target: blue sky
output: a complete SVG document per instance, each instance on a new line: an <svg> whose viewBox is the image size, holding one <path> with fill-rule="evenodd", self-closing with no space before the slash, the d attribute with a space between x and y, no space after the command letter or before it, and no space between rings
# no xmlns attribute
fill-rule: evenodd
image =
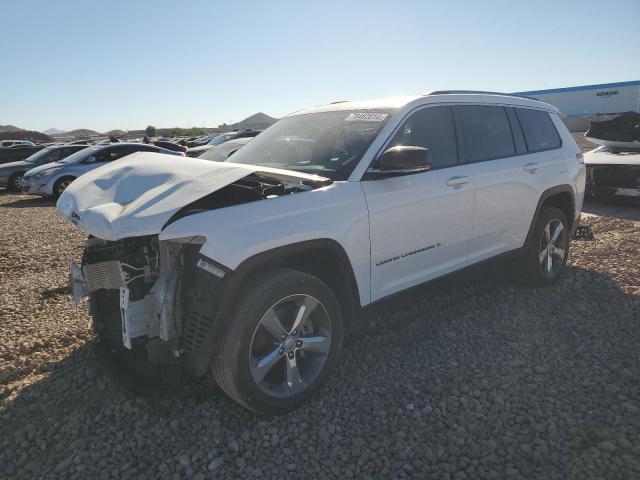
<svg viewBox="0 0 640 480"><path fill-rule="evenodd" d="M301 108L344 99L361 99L453 88L517 91L640 79L640 51L638 47L640 0L594 1L452 1L267 1L141 1L3 0L0 9L0 122L34 130L88 128L98 130L143 128L149 124L163 127L210 126L237 121L259 110L278 117Z"/></svg>

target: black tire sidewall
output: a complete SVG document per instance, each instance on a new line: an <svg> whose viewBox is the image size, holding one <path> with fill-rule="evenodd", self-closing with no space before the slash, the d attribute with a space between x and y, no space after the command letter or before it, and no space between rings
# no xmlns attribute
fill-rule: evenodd
<svg viewBox="0 0 640 480"><path fill-rule="evenodd" d="M532 283L538 285L548 285L554 283L562 274L565 268L569 256L570 240L570 229L566 215L559 208L547 206L542 208L538 217L525 257L526 268L528 280ZM564 258L560 269L552 276L545 276L539 266L539 250L540 244L544 230L547 224L556 219L560 221L563 225L567 239Z"/></svg>
<svg viewBox="0 0 640 480"><path fill-rule="evenodd" d="M19 192L21 188L15 188L13 184L16 178L18 177L22 177L24 174L24 172L15 172L9 177L7 185L7 190L11 191L12 192Z"/></svg>
<svg viewBox="0 0 640 480"><path fill-rule="evenodd" d="M319 279L303 272L285 269L276 269L257 277L248 282L239 295L239 304L226 327L226 331L221 337L218 349L219 354L215 361L222 362L218 369L213 366L214 373L221 387L236 400L253 411L265 414L283 413L299 406L313 396L324 383L338 361L342 345L343 335L343 321L340 306L333 292ZM322 370L314 382L300 393L290 398L273 397L262 391L255 383L251 374L249 362L249 354L252 338L258 323L266 311L278 301L293 294L308 294L319 300L327 311L331 328L331 348ZM225 379L217 378L223 374Z"/></svg>
<svg viewBox="0 0 640 480"><path fill-rule="evenodd" d="M66 176L68 177L62 177L59 179L54 183L53 192L53 199L57 200L60 196L61 194L59 191L59 187L62 182L68 180L69 180L71 184L75 179L74 177L70 177Z"/></svg>

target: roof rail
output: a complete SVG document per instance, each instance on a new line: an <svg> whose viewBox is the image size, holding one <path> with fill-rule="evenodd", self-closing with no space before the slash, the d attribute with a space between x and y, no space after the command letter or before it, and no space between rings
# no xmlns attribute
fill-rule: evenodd
<svg viewBox="0 0 640 480"><path fill-rule="evenodd" d="M437 90L435 91L428 91L422 94L424 96L434 95L451 94L478 94L497 95L514 97L530 99L539 101L538 99L521 95L510 93L499 92L487 91L463 90Z"/></svg>

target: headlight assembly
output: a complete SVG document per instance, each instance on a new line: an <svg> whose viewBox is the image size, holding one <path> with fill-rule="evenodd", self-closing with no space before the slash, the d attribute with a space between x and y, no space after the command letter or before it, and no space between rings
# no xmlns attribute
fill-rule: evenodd
<svg viewBox="0 0 640 480"><path fill-rule="evenodd" d="M42 179L47 177L60 170L62 168L60 167L54 167L42 171L35 174L34 178L38 179Z"/></svg>

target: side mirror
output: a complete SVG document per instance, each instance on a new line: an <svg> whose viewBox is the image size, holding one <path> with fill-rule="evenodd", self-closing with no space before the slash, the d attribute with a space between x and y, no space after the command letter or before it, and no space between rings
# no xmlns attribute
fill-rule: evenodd
<svg viewBox="0 0 640 480"><path fill-rule="evenodd" d="M85 163L94 163L96 161L96 157L92 156L90 157L88 157L85 161Z"/></svg>
<svg viewBox="0 0 640 480"><path fill-rule="evenodd" d="M366 172L370 178L382 178L407 175L425 172L431 168L428 149L423 147L411 146L396 146L388 149L381 155L375 165Z"/></svg>

